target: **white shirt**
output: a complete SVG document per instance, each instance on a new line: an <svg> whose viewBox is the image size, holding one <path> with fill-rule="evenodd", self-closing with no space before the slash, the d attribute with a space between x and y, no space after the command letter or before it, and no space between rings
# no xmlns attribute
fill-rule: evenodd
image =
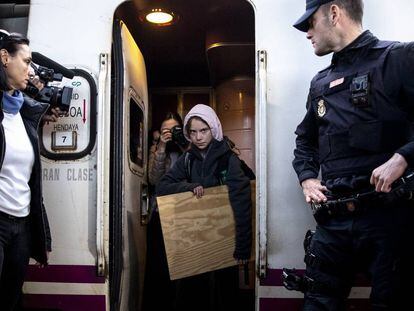
<svg viewBox="0 0 414 311"><path fill-rule="evenodd" d="M28 215L30 211L31 192L28 184L31 175L34 162L34 150L28 136L20 114L19 112L15 115L4 112L4 118L2 123L4 128L6 146L4 160L0 172L0 211L18 217L24 217Z"/></svg>

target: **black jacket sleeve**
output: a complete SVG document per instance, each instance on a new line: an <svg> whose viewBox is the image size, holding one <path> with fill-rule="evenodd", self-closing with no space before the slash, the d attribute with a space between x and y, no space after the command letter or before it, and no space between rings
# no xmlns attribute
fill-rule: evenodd
<svg viewBox="0 0 414 311"><path fill-rule="evenodd" d="M307 107L307 112L302 122L298 126L295 132L297 136L296 141L296 147L294 151L294 159L292 163L298 177L300 183L305 180L311 178L317 178L320 166L319 163L318 138L318 129L317 122L314 111L311 104L310 96L308 96Z"/></svg>
<svg viewBox="0 0 414 311"><path fill-rule="evenodd" d="M398 92L399 100L403 110L408 113L408 117L411 122L414 122L414 42L396 45L396 48L391 51L386 63L384 75L384 84L387 91L393 95L394 92ZM411 140L406 144L397 150L396 152L402 155L406 160L411 168L414 167L414 138L412 134Z"/></svg>
<svg viewBox="0 0 414 311"><path fill-rule="evenodd" d="M189 183L187 180L187 174L185 168L185 152L177 160L174 165L161 179L156 187L156 192L157 196L159 196L190 191L194 191L192 190L201 184L198 183Z"/></svg>
<svg viewBox="0 0 414 311"><path fill-rule="evenodd" d="M228 169L226 179L226 184L228 188L230 202L233 210L236 226L236 243L235 250L233 255L235 259L249 259L251 254L252 232L252 212L251 189L249 178L243 173L240 160L236 155L232 154L229 160Z"/></svg>
<svg viewBox="0 0 414 311"><path fill-rule="evenodd" d="M41 212L43 216L45 229L46 239L46 247L48 252L51 252L52 250L52 241L51 236L49 223L45 208L45 207L42 201L41 208ZM43 199L42 200L43 202Z"/></svg>

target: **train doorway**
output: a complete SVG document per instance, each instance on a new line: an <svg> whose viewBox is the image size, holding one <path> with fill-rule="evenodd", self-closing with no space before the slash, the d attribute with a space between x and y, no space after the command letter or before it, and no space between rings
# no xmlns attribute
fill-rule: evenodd
<svg viewBox="0 0 414 311"><path fill-rule="evenodd" d="M251 4L245 0L195 0L191 1L181 0L168 1L168 8L165 1L125 1L116 11L115 18L125 23L143 55L145 62L147 76L149 103L148 115L149 149L152 141L151 133L159 129L164 118L168 112L178 113L182 119L193 106L200 103L208 105L214 109L221 120L224 134L232 140L240 152L240 157L255 171L255 50L255 21L254 10ZM240 284L240 310L254 310L254 262L250 267L250 280L252 285ZM173 13L175 20L157 25L147 21L145 13L158 8L163 11ZM152 293L152 299L157 299L157 293Z"/></svg>

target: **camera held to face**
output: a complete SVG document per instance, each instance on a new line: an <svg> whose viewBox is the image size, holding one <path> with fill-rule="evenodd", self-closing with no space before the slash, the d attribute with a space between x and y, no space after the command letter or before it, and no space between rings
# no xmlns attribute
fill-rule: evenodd
<svg viewBox="0 0 414 311"><path fill-rule="evenodd" d="M46 85L40 90L34 85L29 81L29 82L24 92L31 97L38 101L50 104L51 108L59 108L61 111L66 112L69 110L72 97L73 88L69 87L64 87L62 88L54 86L48 86L47 83L54 81L62 81L63 75L59 73L55 73L53 69L50 69L45 67L32 65L35 75L39 76L39 80Z"/></svg>
<svg viewBox="0 0 414 311"><path fill-rule="evenodd" d="M188 142L184 135L182 126L177 125L173 127L172 127L170 131L172 135L172 141L176 143L179 146L183 148L185 148L188 146Z"/></svg>

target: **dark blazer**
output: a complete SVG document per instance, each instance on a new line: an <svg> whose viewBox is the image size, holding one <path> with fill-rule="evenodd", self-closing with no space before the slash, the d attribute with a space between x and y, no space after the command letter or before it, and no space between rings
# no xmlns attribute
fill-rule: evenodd
<svg viewBox="0 0 414 311"><path fill-rule="evenodd" d="M21 116L29 138L33 146L35 158L29 185L31 190L30 218L31 234L31 257L42 264L47 264L47 252L51 250L51 235L47 216L45 208L43 204L42 189L41 171L40 150L39 145L38 128L42 117L50 105L38 102L26 96L23 105L20 111ZM2 123L4 117L3 110L0 109L0 169L3 163L6 145L5 140L4 131ZM0 90L0 96L1 108L3 107L2 102L3 94Z"/></svg>

